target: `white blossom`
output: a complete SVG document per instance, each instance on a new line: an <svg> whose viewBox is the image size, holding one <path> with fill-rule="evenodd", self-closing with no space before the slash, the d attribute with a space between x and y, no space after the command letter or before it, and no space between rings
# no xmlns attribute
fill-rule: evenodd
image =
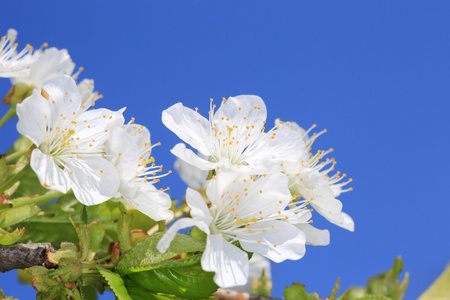
<svg viewBox="0 0 450 300"><path fill-rule="evenodd" d="M197 168L181 159L177 158L174 165L175 169L183 181L190 187L197 190L207 184L207 180L206 180L208 173L207 171ZM203 159L207 159L207 157L198 152L198 156Z"/></svg>
<svg viewBox="0 0 450 300"><path fill-rule="evenodd" d="M170 211L171 203L170 196L161 190L157 190L152 184L158 181L167 174L158 175L162 170L162 166L156 166L151 157L151 152L153 147L159 144L152 145L150 142L150 133L148 129L141 125L130 123L129 124L113 128L106 145L106 151L108 159L113 163L116 168L121 179L120 182L119 194L117 196L125 198L130 205L156 221L172 219L174 213Z"/></svg>
<svg viewBox="0 0 450 300"><path fill-rule="evenodd" d="M303 144L300 134L296 132L280 131L274 128L268 132L264 132L267 112L264 102L258 96L242 95L244 96L231 97L227 100L223 99L221 106L214 112L216 106L211 100L209 115L209 119L204 118L197 111L184 107L180 102L162 112L162 122L185 142L209 159L204 159L197 155L182 143L177 144L171 151L177 157L202 170L233 171L246 172L250 174L262 174L281 170L280 161L298 161L302 154L297 150L302 148Z"/></svg>
<svg viewBox="0 0 450 300"><path fill-rule="evenodd" d="M59 50L53 47L51 48L36 50L33 54L33 62L29 65L27 74L24 76L11 78L13 85L19 83L25 83L38 89L40 89L44 81L63 74L68 75L72 75L75 65L72 60L66 49ZM77 74L73 74L74 78L77 79Z"/></svg>
<svg viewBox="0 0 450 300"><path fill-rule="evenodd" d="M281 130L292 131L300 133L305 143L304 155L296 162L283 162L284 171L289 179L289 183L292 193L296 195L297 203L304 203L304 205L309 205L328 220L333 223L350 231L354 231L354 223L350 216L342 211L343 204L336 198L343 192L352 190L353 188L343 189L352 179L343 181L347 174L342 174L338 171L334 175L330 176L330 172L334 171L335 160L329 158L323 159L326 155L333 151L333 148L326 151L320 149L314 156L311 152L311 146L317 137L326 132L326 130L310 135L308 135L311 130L317 126L314 125L307 131L303 129L293 122L286 122L278 126ZM303 232L314 230L310 228L302 228Z"/></svg>
<svg viewBox="0 0 450 300"><path fill-rule="evenodd" d="M28 68L35 59L32 54L32 48L29 44L21 51L17 53L17 48L18 44L16 43L17 31L13 29L9 29L6 35L1 38L0 45L0 77L4 77L8 78L25 76L28 72Z"/></svg>
<svg viewBox="0 0 450 300"><path fill-rule="evenodd" d="M216 272L214 280L221 287L230 287L244 284L248 281L249 267L247 254L232 243L238 242L243 249L249 252L257 253L276 262L281 262L287 259L296 260L301 258L305 252L305 235L297 228L285 220L289 217L283 212L291 200L286 176L281 173L276 173L258 178L243 174L229 173L220 173L208 185L206 194L211 204L209 208L200 194L195 190L188 188L186 194L186 202L190 206L192 219L188 218L180 219L173 224L158 243L157 248L161 253L166 251L178 230L192 226L196 226L207 234L207 244L201 260L202 268L206 271Z"/></svg>
<svg viewBox="0 0 450 300"><path fill-rule="evenodd" d="M19 119L17 126L17 130L32 141L38 147L32 151L30 164L44 187L65 193L72 189L77 199L85 205L94 205L107 200L116 194L119 187L120 179L114 166L104 158L104 144L108 137L110 129L114 126L119 126L123 124L122 110L115 112L105 109L88 110L88 106L82 105L81 98L74 80L66 75L60 75L43 83L41 93L35 88L32 95L16 106Z"/></svg>

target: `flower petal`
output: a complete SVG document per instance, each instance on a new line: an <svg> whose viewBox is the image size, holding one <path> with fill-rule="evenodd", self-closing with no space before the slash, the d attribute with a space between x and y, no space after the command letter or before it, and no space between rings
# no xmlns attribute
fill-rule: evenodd
<svg viewBox="0 0 450 300"><path fill-rule="evenodd" d="M177 159L174 166L177 172L183 181L190 187L194 189L198 189L206 184L206 180L208 173L206 170L202 170L198 168L193 165L188 163L181 159ZM199 152L198 157L205 159Z"/></svg>
<svg viewBox="0 0 450 300"><path fill-rule="evenodd" d="M235 213L238 214L240 219L250 219L254 217L265 217L284 210L292 198L289 190L287 177L281 173L274 173L260 178L254 181L249 177L246 179L242 175L236 178L236 182L233 181L228 189L233 189L233 186L243 186L245 185L248 189L246 194L242 188L242 194L238 195L241 204L236 208ZM244 180L247 182L243 185L242 185ZM216 179L220 179L219 174Z"/></svg>
<svg viewBox="0 0 450 300"><path fill-rule="evenodd" d="M41 54L39 54L37 59L30 67L30 72L28 77L24 80L20 79L12 80L14 84L18 82L24 81L29 83L39 88L40 88L43 82L53 77L58 75L63 74L71 75L74 69L75 65L72 61L66 49L59 50L53 47L52 48L48 48ZM36 51L33 55L37 55Z"/></svg>
<svg viewBox="0 0 450 300"><path fill-rule="evenodd" d="M191 146L205 155L209 155L211 147L208 142L210 142L210 122L198 113L189 108L183 106L182 103L177 103L162 112L162 121L166 127L175 133L178 137Z"/></svg>
<svg viewBox="0 0 450 300"><path fill-rule="evenodd" d="M209 225L210 225L213 219L209 210L203 198L200 193L190 188L186 189L186 201L191 209L191 214L192 218L196 221L196 226L203 231L208 234L210 233L209 229Z"/></svg>
<svg viewBox="0 0 450 300"><path fill-rule="evenodd" d="M305 245L306 239L304 234L297 228L293 225L283 221L267 221L265 222L249 223L249 229L253 232L247 232L238 236L241 245L244 250L257 253L270 259L275 262L281 262L287 259L296 260L301 258L305 253Z"/></svg>
<svg viewBox="0 0 450 300"><path fill-rule="evenodd" d="M107 160L101 157L84 157L81 159L74 159L71 161L66 163L66 169L73 174L69 175L72 182L72 188L75 195L76 199L85 205L94 205L99 204L115 196L118 190L120 183L120 179L114 166Z"/></svg>
<svg viewBox="0 0 450 300"><path fill-rule="evenodd" d="M136 144L139 150L140 149L146 147L150 142L151 137L150 136L150 131L144 126L137 124L133 123L131 124L127 124L123 126L122 127L133 140Z"/></svg>
<svg viewBox="0 0 450 300"><path fill-rule="evenodd" d="M157 190L150 184L138 188L139 191L136 196L132 198L124 197L131 206L148 216L152 219L156 221L164 220L168 220L172 219L174 215L172 211L170 211L171 203L171 199L169 195L161 191Z"/></svg>
<svg viewBox="0 0 450 300"><path fill-rule="evenodd" d="M38 149L34 149L31 155L30 165L38 177L41 184L45 187L49 189L56 190L60 192L65 193L69 191L71 186L67 173L56 165L54 161L52 156L47 155L43 153Z"/></svg>
<svg viewBox="0 0 450 300"><path fill-rule="evenodd" d="M108 154L108 159L113 163L121 177L127 180L132 179L136 174L138 166L139 158L139 154L137 145L135 142L123 128L119 127L114 127L116 128L111 129L110 134L105 146Z"/></svg>
<svg viewBox="0 0 450 300"><path fill-rule="evenodd" d="M232 129L234 124L245 128L247 126L251 127L254 126L253 130L245 132L245 134L256 132L260 132L262 127L264 127L264 122L267 116L267 112L265 104L260 97L253 95L241 95L234 97L230 97L224 102L221 105L214 115L215 123L219 123L222 117L231 119L229 124ZM242 136L238 138L241 140Z"/></svg>
<svg viewBox="0 0 450 300"><path fill-rule="evenodd" d="M92 144L93 149L104 144L109 136L109 130L116 126L121 126L124 122L123 112L124 108L118 111L113 111L106 109L96 109L87 111L79 115L76 121L79 126L77 126L75 132L72 137L75 138L74 146L79 144L80 148L86 148L86 144ZM81 139L77 142L77 138Z"/></svg>
<svg viewBox="0 0 450 300"><path fill-rule="evenodd" d="M177 232L181 229L187 228L190 227L197 225L196 224L194 220L190 218L181 218L183 219L178 219L166 232L162 238L159 241L157 245L157 250L161 253L165 253L169 247Z"/></svg>
<svg viewBox="0 0 450 300"><path fill-rule="evenodd" d="M34 89L31 96L27 98L21 103L17 104L16 109L17 114L19 118L17 125L17 131L31 140L35 144L38 146L45 141L46 137L46 128L49 123L50 115L50 111L49 104L47 100L41 96L40 92L36 89Z"/></svg>
<svg viewBox="0 0 450 300"><path fill-rule="evenodd" d="M71 116L75 113L78 112L81 106L81 96L79 92L76 84L73 78L69 76L65 75L60 75L50 79L46 81L42 84L42 88L49 96L48 100L52 111L52 117L51 121L52 129L58 117L60 117L61 112L65 116Z"/></svg>
<svg viewBox="0 0 450 300"><path fill-rule="evenodd" d="M354 222L350 216L343 212L332 212L320 207L315 207L316 211L318 212L329 221L334 224L348 230L353 232L354 230Z"/></svg>
<svg viewBox="0 0 450 300"><path fill-rule="evenodd" d="M223 288L227 288L240 285L247 284L249 269L248 257L246 253L235 246L226 241L221 234L215 235L208 235L205 251L202 256L201 262L202 268L206 271L215 272L214 280L216 284Z"/></svg>
<svg viewBox="0 0 450 300"><path fill-rule="evenodd" d="M330 242L330 234L328 230L321 230L316 228L311 225L307 224L296 224L295 226L298 228L305 234L306 238L306 244L317 246L325 246L329 244Z"/></svg>
<svg viewBox="0 0 450 300"><path fill-rule="evenodd" d="M211 170L215 168L217 164L213 163L201 158L195 154L192 150L186 148L186 146L182 143L180 143L176 145L175 146L171 151L174 155L188 163L202 170Z"/></svg>

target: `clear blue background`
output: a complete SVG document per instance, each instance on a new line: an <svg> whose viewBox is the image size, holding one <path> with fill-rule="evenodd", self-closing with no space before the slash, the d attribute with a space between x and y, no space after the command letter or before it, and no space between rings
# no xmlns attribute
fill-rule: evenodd
<svg viewBox="0 0 450 300"><path fill-rule="evenodd" d="M1 2L0 34L12 27L19 31L18 41L23 47L27 42L38 48L45 41L51 46L68 49L74 61L86 69L80 77L95 79L96 89L106 97L97 106L116 110L127 105L126 119L134 118L151 129L153 142L162 141L162 146L155 149L154 155L159 162L170 168L175 160L169 150L180 140L160 122L162 110L179 101L192 108L197 106L207 114L210 96L216 99L242 94L256 94L264 99L268 108L268 124L276 118L295 121L305 128L317 123L318 129L327 128L329 133L319 138L314 149L334 147L338 168L353 178L354 191L341 196L345 211L352 216L356 224L355 232L351 233L315 218L315 224L331 230L331 244L326 247L308 247L305 257L298 261L273 264L274 295L280 297L284 287L295 281L304 283L308 291L317 291L326 298L340 275L342 290L354 285L364 285L368 277L389 268L397 255L401 255L411 276L407 299L415 299L430 285L449 261L449 217L450 207L448 175L450 74L450 2L446 1L164 1L45 1ZM23 299L34 299L34 289L17 284L15 272L0 274L0 286L7 294ZM13 120L0 130L0 151L5 151L17 136ZM171 185L171 194L180 199L186 187L174 173L163 180L161 186ZM0 93L6 94L11 85L7 79L1 79ZM0 110L2 115L8 108L4 105Z"/></svg>

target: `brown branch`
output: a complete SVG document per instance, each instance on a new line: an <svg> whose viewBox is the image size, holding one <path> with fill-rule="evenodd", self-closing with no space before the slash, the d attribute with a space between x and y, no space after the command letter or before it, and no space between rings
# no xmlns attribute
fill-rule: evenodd
<svg viewBox="0 0 450 300"><path fill-rule="evenodd" d="M0 246L0 273L8 271L14 269L25 269L34 266L43 266L50 269L56 267L56 265L48 261L46 254L47 250L53 253L57 251L57 248L52 247L50 243L29 243L27 244L18 244L6 246Z"/></svg>
<svg viewBox="0 0 450 300"><path fill-rule="evenodd" d="M280 300L282 299L276 298L270 297L252 294L244 292L239 292L237 291L220 288L212 295L214 296L221 300Z"/></svg>

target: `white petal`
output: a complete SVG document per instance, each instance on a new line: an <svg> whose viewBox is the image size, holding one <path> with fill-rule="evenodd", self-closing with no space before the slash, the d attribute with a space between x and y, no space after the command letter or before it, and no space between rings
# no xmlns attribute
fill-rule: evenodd
<svg viewBox="0 0 450 300"><path fill-rule="evenodd" d="M17 104L16 109L17 114L19 118L17 125L17 131L31 140L35 144L38 146L45 141L46 137L46 128L47 128L50 116L50 110L49 105L47 100L41 96L38 90L34 89L32 95L24 100L22 103Z"/></svg>
<svg viewBox="0 0 450 300"><path fill-rule="evenodd" d="M206 160L201 158L195 154L192 150L188 149L187 149L185 145L181 143L179 143L171 150L172 154L173 154L179 158L192 165L202 170L211 170L215 168L217 164L216 163L212 163Z"/></svg>
<svg viewBox="0 0 450 300"><path fill-rule="evenodd" d="M198 113L189 108L185 107L180 103L174 105L163 111L162 116L162 121L166 127L172 131L181 139L197 150L206 155L209 155L211 147L210 144L210 128L209 121Z"/></svg>
<svg viewBox="0 0 450 300"><path fill-rule="evenodd" d="M140 149L146 146L150 143L150 131L144 126L137 124L133 123L131 124L127 124L121 127L130 135L130 136L136 144L138 148L139 149Z"/></svg>
<svg viewBox="0 0 450 300"><path fill-rule="evenodd" d="M321 230L314 227L308 224L296 224L295 226L298 228L305 234L306 238L306 244L317 246L325 246L329 244L330 242L330 234L328 230Z"/></svg>
<svg viewBox="0 0 450 300"><path fill-rule="evenodd" d="M333 213L318 207L316 209L317 213L318 212L329 221L334 224L348 230L353 232L354 230L354 222L350 216L343 212Z"/></svg>
<svg viewBox="0 0 450 300"><path fill-rule="evenodd" d="M177 232L181 229L191 227L196 225L194 220L190 218L181 218L183 219L178 219L166 232L162 238L159 241L157 245L157 250L161 253L165 253L169 247Z"/></svg>
<svg viewBox="0 0 450 300"><path fill-rule="evenodd" d="M203 198L200 193L190 188L188 188L186 192L186 202L191 209L190 213L192 217L195 221L197 227L209 235L209 226L213 219L207 206Z"/></svg>
<svg viewBox="0 0 450 300"><path fill-rule="evenodd" d="M233 180L237 180L239 178L248 178L248 175L244 174L226 172L222 173L217 174L214 179L210 180L207 187L206 192L207 197L213 204L220 205L222 204L221 200L229 185L233 183Z"/></svg>
<svg viewBox="0 0 450 300"><path fill-rule="evenodd" d="M65 171L58 167L54 161L52 156L47 155L43 153L38 149L34 149L31 156L30 165L38 177L40 182L44 187L64 193L68 192L70 189L70 183L67 175Z"/></svg>
<svg viewBox="0 0 450 300"><path fill-rule="evenodd" d="M229 243L220 235L209 235L207 239L207 244L201 260L202 268L206 271L215 272L214 280L216 284L223 288L227 288L244 284L247 282L249 269L248 257L246 253L235 246Z"/></svg>
<svg viewBox="0 0 450 300"><path fill-rule="evenodd" d="M194 189L198 189L206 184L206 180L208 173L207 171L199 169L193 165L188 163L181 159L177 159L174 166L176 171L184 182L190 187ZM198 156L205 159L200 153Z"/></svg>
<svg viewBox="0 0 450 300"><path fill-rule="evenodd" d="M281 173L274 174L271 174L253 181L251 179L247 179L248 192L246 197L244 190L239 197L240 201L240 205L236 209L235 213L239 215L240 219L247 219L255 217L265 217L284 210L284 209L291 200L291 195L289 190L287 177ZM243 178L239 177L236 179L236 183L233 182L230 186L237 186L242 185Z"/></svg>
<svg viewBox="0 0 450 300"><path fill-rule="evenodd" d="M230 125L238 125L243 127L250 126L254 126L253 131L248 131L245 133L259 132L264 125L267 115L266 107L263 101L260 97L253 95L240 95L235 97L230 97L219 107L214 116L214 120L220 120L222 117L231 119Z"/></svg>
<svg viewBox="0 0 450 300"><path fill-rule="evenodd" d="M124 109L117 111L113 111L106 109L96 109L87 111L79 115L76 122L81 125L77 129L73 136L75 140L74 144L77 145L76 138L79 137L80 139L80 144L93 144L93 148L106 142L109 135L109 131L116 126L121 126L124 122L124 118L122 113Z"/></svg>
<svg viewBox="0 0 450 300"><path fill-rule="evenodd" d="M48 101L52 110L52 128L55 123L57 118L59 118L62 112L65 116L72 116L72 114L78 112L81 106L81 96L79 92L75 82L72 77L65 75L60 75L50 79L46 81L42 84L42 89L48 93L49 97Z"/></svg>
<svg viewBox="0 0 450 300"><path fill-rule="evenodd" d="M295 225L298 224L302 224L306 223L311 219L312 215L311 211L307 209L304 210L299 212L294 212L291 210L285 210L280 212L282 213L277 215L282 216L287 216L288 218L288 222Z"/></svg>
<svg viewBox="0 0 450 300"><path fill-rule="evenodd" d="M120 183L120 179L114 166L107 160L101 157L84 157L81 159L74 159L71 161L66 163L66 169L73 174L69 175L72 182L72 188L75 195L76 199L85 205L95 205L103 202L115 196L118 190Z"/></svg>
<svg viewBox="0 0 450 300"><path fill-rule="evenodd" d="M77 88L80 94L82 100L82 104L87 105L91 105L93 101L92 98L94 95L94 80L90 79L83 79L82 81L77 84Z"/></svg>
<svg viewBox="0 0 450 300"><path fill-rule="evenodd" d="M156 221L165 220L169 220L173 218L173 213L170 209L171 205L171 200L169 195L161 191L157 190L149 183L145 186L148 188L139 188L139 192L136 197L132 198L124 197L130 205L144 214L148 216L152 219Z"/></svg>
<svg viewBox="0 0 450 300"><path fill-rule="evenodd" d="M137 145L135 142L123 128L119 127L114 127L116 128L111 129L109 137L106 144L106 151L108 155L108 159L113 163L121 177L127 180L130 180L136 176L139 160L139 154Z"/></svg>
<svg viewBox="0 0 450 300"><path fill-rule="evenodd" d="M30 72L29 76L25 80L25 81L39 88L40 88L44 81L58 75L62 74L71 75L74 69L75 65L72 61L66 49L59 50L55 48L47 48L42 54L38 54L37 60L32 64L30 68ZM14 84L23 80L13 80Z"/></svg>
<svg viewBox="0 0 450 300"><path fill-rule="evenodd" d="M257 253L266 257L275 262L281 262L287 259L294 260L300 259L305 253L305 235L297 228L293 225L283 221L268 221L266 222L249 223L249 228L253 231L238 236L241 245L244 250Z"/></svg>

